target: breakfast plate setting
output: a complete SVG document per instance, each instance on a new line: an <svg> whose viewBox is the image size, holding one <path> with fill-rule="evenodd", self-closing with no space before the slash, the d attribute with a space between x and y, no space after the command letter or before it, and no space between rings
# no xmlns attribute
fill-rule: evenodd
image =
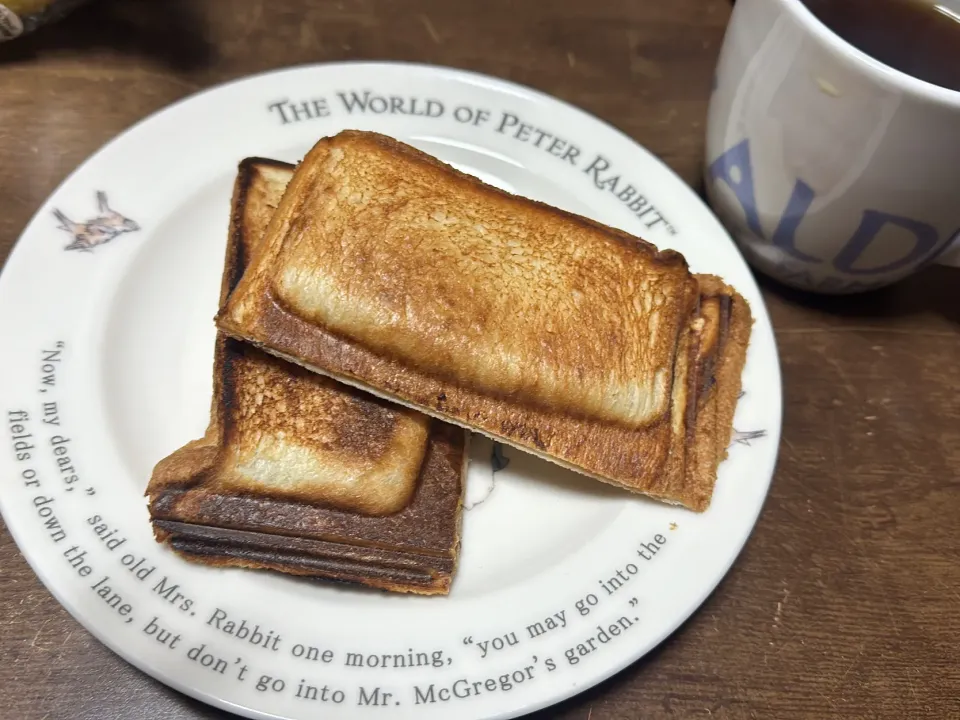
<svg viewBox="0 0 960 720"><path fill-rule="evenodd" d="M505 81L451 69L392 63L347 63L299 67L246 78L189 97L125 131L83 164L44 202L22 235L0 277L0 364L6 433L0 511L26 559L57 600L105 645L160 682L208 703L252 718L512 718L552 705L604 680L644 656L697 610L733 563L755 525L773 474L781 425L781 381L773 332L758 289L734 242L696 194L657 158L611 126L559 100Z"/></svg>

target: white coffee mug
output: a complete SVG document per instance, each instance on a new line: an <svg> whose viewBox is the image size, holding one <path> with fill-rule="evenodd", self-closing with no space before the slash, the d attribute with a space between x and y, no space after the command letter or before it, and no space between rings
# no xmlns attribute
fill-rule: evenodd
<svg viewBox="0 0 960 720"><path fill-rule="evenodd" d="M756 269L794 287L828 293L857 292L892 283L933 262L960 261L960 92L936 86L886 66L841 39L817 19L800 0L737 0L722 48L710 103L706 147L705 184L711 204ZM943 7L960 14L960 0L938 0Z"/></svg>

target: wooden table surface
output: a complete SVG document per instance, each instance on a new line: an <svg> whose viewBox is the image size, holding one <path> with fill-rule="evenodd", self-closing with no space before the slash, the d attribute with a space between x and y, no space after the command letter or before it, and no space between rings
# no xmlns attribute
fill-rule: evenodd
<svg viewBox="0 0 960 720"><path fill-rule="evenodd" d="M606 720L634 718L960 718L960 323L960 270L933 268L893 288L852 298L814 298L762 282L778 340L784 378L785 420L777 474L755 532L730 573L694 617L649 656L595 689L539 714L537 719ZM570 101L617 126L662 158L689 183L699 187L708 92L730 7L729 0L582 0L524 1L334 0L101 0L32 36L0 46L0 253L4 259L29 218L58 183L95 149L144 116L200 89L251 73L299 63L355 59L413 60L470 69L518 81ZM220 718L228 716L157 684L99 644L47 594L3 528L0 541L0 717L24 720L64 718Z"/></svg>

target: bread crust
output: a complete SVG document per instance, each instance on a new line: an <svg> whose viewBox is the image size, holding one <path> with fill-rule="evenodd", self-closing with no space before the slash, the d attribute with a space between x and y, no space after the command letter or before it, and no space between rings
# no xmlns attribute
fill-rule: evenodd
<svg viewBox="0 0 960 720"><path fill-rule="evenodd" d="M697 278L701 291L701 309L715 301L720 311L714 316L704 312L705 321L716 324L715 341L701 348L697 361L700 384L697 397L698 409L693 439L689 445L691 456L689 469L691 486L696 489L694 501L702 510L708 508L716 482L720 463L725 459L732 434L734 413L741 393L742 374L754 320L748 302L732 287L715 275L699 274ZM705 327L702 336L713 335L713 328Z"/></svg>

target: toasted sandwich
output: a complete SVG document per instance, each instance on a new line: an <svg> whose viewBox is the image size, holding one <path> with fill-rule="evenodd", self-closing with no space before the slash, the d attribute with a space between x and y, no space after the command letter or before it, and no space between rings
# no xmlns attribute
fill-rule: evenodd
<svg viewBox="0 0 960 720"><path fill-rule="evenodd" d="M299 165L269 225L260 250L216 317L219 330L312 370L403 405L484 434L600 480L699 511L707 506L716 472L702 473L690 452L699 429L701 371L708 366L699 348L706 321L700 314L701 287L682 256L593 221L493 188L407 145L373 132L346 131L318 142Z"/></svg>
<svg viewBox="0 0 960 720"><path fill-rule="evenodd" d="M309 371L218 333L214 362L214 389L209 426L204 438L191 442L157 464L146 492L156 537L184 556L207 564L258 568L365 584L388 590L428 594L447 594L457 562L463 473L466 460L465 431ZM258 251L259 242L293 172L293 166L260 158L242 161L234 187L230 228L220 298L224 301Z"/></svg>

